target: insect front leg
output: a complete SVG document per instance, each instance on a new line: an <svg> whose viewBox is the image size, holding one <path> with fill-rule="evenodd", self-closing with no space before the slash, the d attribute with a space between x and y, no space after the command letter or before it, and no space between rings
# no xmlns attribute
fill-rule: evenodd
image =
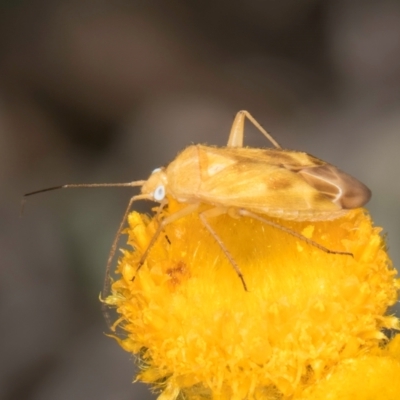
<svg viewBox="0 0 400 400"><path fill-rule="evenodd" d="M305 242L310 245L315 247L329 254L345 255L353 257L353 253L341 251L332 250L308 238L303 235L284 226L267 219L259 216L259 215L247 210L243 209L238 209L237 213L242 216L247 216L257 220L291 235Z"/></svg>
<svg viewBox="0 0 400 400"><path fill-rule="evenodd" d="M242 110L237 113L232 126L228 140L227 147L243 147L244 133L244 126L245 118L249 119L249 120L276 148L281 148L278 142L265 130L249 112L245 110Z"/></svg>
<svg viewBox="0 0 400 400"><path fill-rule="evenodd" d="M146 260L149 253L152 248L156 242L159 236L165 227L165 226L190 214L195 211L199 206L199 204L191 204L169 216L160 222L160 223L148 246L140 259L137 267L135 276L131 279L133 281ZM160 213L158 211L157 215Z"/></svg>
<svg viewBox="0 0 400 400"><path fill-rule="evenodd" d="M107 263L105 276L104 281L103 289L101 295L102 298L106 298L109 293L111 281L110 278L110 272L113 259L116 252L117 245L129 213L131 209L134 202L138 200L151 200L150 196L146 194L145 195L137 195L132 197L129 202L122 219L117 232L114 239L109 255ZM103 312L108 326L112 329L112 324L109 317L108 311L105 307L105 303L103 303Z"/></svg>
<svg viewBox="0 0 400 400"><path fill-rule="evenodd" d="M246 283L243 274L240 269L238 265L233 257L226 247L222 240L215 231L210 225L206 217L216 217L223 214L227 214L227 210L224 208L214 208L205 211L199 214L200 219L205 227L213 237L233 267L241 281L245 291L248 291Z"/></svg>

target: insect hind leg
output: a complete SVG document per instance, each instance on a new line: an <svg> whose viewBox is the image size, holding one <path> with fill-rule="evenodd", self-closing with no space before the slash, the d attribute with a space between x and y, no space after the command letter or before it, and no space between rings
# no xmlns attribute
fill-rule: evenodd
<svg viewBox="0 0 400 400"><path fill-rule="evenodd" d="M319 249L329 254L345 255L349 256L354 257L352 253L348 252L332 250L318 243L313 240L308 238L303 235L284 226L267 219L259 216L259 215L247 210L243 209L238 209L237 213L242 216L247 216L257 220L291 235L305 242L310 245Z"/></svg>
<svg viewBox="0 0 400 400"><path fill-rule="evenodd" d="M237 113L232 126L228 140L227 147L243 147L244 133L244 123L246 118L269 140L275 147L280 149L281 147L277 141L267 132L249 112L245 110L242 110Z"/></svg>
<svg viewBox="0 0 400 400"><path fill-rule="evenodd" d="M246 283L243 274L240 269L238 265L233 257L226 247L222 240L215 231L210 225L206 217L215 217L219 215L227 213L226 209L220 208L212 208L214 209L207 210L199 214L200 219L205 227L213 237L233 267L242 283L244 290L248 291Z"/></svg>

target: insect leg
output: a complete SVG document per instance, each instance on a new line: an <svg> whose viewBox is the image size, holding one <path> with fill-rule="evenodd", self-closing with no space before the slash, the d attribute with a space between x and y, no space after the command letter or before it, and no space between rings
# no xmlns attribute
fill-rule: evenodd
<svg viewBox="0 0 400 400"><path fill-rule="evenodd" d="M146 199L147 200L151 200L151 196L142 194L143 195L137 195L132 197L129 202L120 224L117 232L114 239L109 255L107 263L103 289L101 295L102 298L105 298L108 294L110 287L110 272L113 259L116 251L117 245L129 213L133 203L138 200ZM103 307L103 312L108 326L111 328L112 325L108 319L108 315L105 309ZM102 306L105 306L104 302Z"/></svg>
<svg viewBox="0 0 400 400"><path fill-rule="evenodd" d="M239 267L233 257L228 250L222 240L215 231L210 225L206 217L215 217L219 215L227 213L226 209L220 208L212 208L214 209L207 210L199 214L200 219L205 227L213 237L233 267L241 281L245 291L248 291L246 283L243 275Z"/></svg>
<svg viewBox="0 0 400 400"><path fill-rule="evenodd" d="M318 243L313 240L308 238L303 235L284 226L262 217L254 213L244 209L240 209L237 211L239 215L246 216L257 220L278 229L295 237L305 242L310 245L315 247L329 254L347 255L354 257L351 252L338 251L332 250Z"/></svg>
<svg viewBox="0 0 400 400"><path fill-rule="evenodd" d="M164 198L161 202L158 208L156 213L155 217L157 220L160 215L165 206L168 204L168 199L166 198Z"/></svg>
<svg viewBox="0 0 400 400"><path fill-rule="evenodd" d="M248 111L242 110L237 113L232 126L228 140L227 147L243 147L244 131L244 123L246 117L276 148L281 148L277 141L266 131Z"/></svg>
<svg viewBox="0 0 400 400"><path fill-rule="evenodd" d="M151 249L154 245L165 226L173 222L190 214L196 210L199 206L199 204L191 204L169 216L160 222L160 223L148 246L140 259L137 267L135 276L131 279L134 280L137 274L143 265Z"/></svg>

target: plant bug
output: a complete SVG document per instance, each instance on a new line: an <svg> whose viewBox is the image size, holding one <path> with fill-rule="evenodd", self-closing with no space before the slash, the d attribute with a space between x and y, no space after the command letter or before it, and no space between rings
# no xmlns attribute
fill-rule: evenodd
<svg viewBox="0 0 400 400"><path fill-rule="evenodd" d="M111 265L122 230L133 203L138 200L150 200L160 203L159 213L167 204L166 195L171 196L181 203L186 203L186 207L162 220L137 266L136 275L165 226L196 211L202 202L211 205L210 209L199 213L199 218L204 226L214 238L240 278L245 290L247 290L245 279L233 256L210 224L210 219L226 213L253 218L283 231L325 252L333 254L352 255L351 253L329 249L295 231L268 219L268 217L276 217L285 220L312 221L335 219L343 215L350 209L361 207L370 200L371 192L364 184L330 164L303 152L282 149L272 136L246 111L239 111L234 120L226 147L221 148L202 145L192 145L183 150L168 166L155 169L147 180L115 184L69 184L45 189L25 194L23 200L32 195L61 188L100 187L141 187L141 194L133 196L130 200L111 248L107 264L105 288L108 286ZM244 124L246 117L273 144L274 148L243 148Z"/></svg>

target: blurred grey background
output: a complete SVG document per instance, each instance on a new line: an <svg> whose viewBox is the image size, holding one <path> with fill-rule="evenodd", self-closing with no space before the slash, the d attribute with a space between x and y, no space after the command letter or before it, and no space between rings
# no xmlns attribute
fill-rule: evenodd
<svg viewBox="0 0 400 400"><path fill-rule="evenodd" d="M5 400L124 399L152 399L145 385L131 384L134 373L133 359L103 333L107 331L98 299L110 246L129 198L137 191L130 189L74 189L42 194L29 199L23 220L18 219L21 194L42 188L67 183L122 182L146 178L153 169L171 161L179 150L192 143L225 144L235 112L247 108L285 147L307 151L356 176L371 188L374 196L368 206L377 224L384 227L395 266L400 264L400 209L400 1L337 0L187 1L0 0L0 160L1 199L0 356L0 398ZM249 125L245 142L253 146L270 145Z"/></svg>

